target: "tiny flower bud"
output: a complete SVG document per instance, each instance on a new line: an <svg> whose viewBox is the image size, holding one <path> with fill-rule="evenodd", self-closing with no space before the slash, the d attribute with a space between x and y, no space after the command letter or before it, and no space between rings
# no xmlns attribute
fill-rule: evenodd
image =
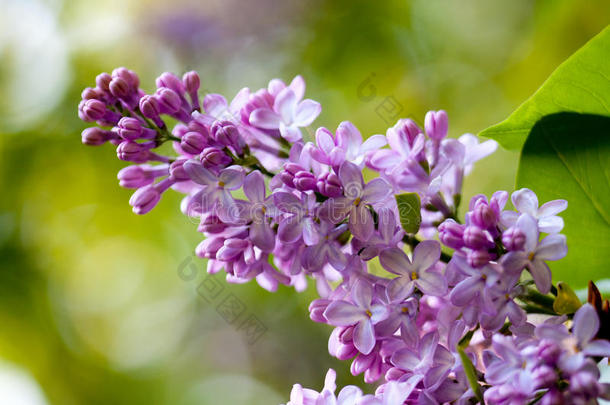
<svg viewBox="0 0 610 405"><path fill-rule="evenodd" d="M105 93L110 94L109 86L111 81L112 81L112 76L111 76L107 73L100 73L96 78L96 84L99 89Z"/></svg>
<svg viewBox="0 0 610 405"><path fill-rule="evenodd" d="M300 171L295 174L293 182L296 189L301 191L316 190L316 178L311 172L307 171Z"/></svg>
<svg viewBox="0 0 610 405"><path fill-rule="evenodd" d="M133 194L128 203L133 207L133 212L138 215L142 215L147 213L154 208L159 201L162 194L152 185L148 185L140 188Z"/></svg>
<svg viewBox="0 0 610 405"><path fill-rule="evenodd" d="M249 242L245 240L236 238L230 238L225 240L223 246L218 251L216 255L216 259L223 261L230 261L237 258L249 245Z"/></svg>
<svg viewBox="0 0 610 405"><path fill-rule="evenodd" d="M112 79L109 85L109 89L111 94L116 98L123 99L127 98L130 94L130 89L128 83L120 77L116 77Z"/></svg>
<svg viewBox="0 0 610 405"><path fill-rule="evenodd" d="M483 229L488 229L495 226L497 223L498 219L495 213L491 207L482 200L479 200L476 205L471 215L471 219L473 224L478 226Z"/></svg>
<svg viewBox="0 0 610 405"><path fill-rule="evenodd" d="M216 121L211 128L211 134L214 139L215 140L222 145L226 146L230 146L234 147L241 144L241 136L238 129L232 122L228 121Z"/></svg>
<svg viewBox="0 0 610 405"><path fill-rule="evenodd" d="M183 75L183 82L186 90L190 97L192 102L191 105L192 110L199 110L200 108L198 95L198 91L200 87L200 79L198 74L194 71L190 71Z"/></svg>
<svg viewBox="0 0 610 405"><path fill-rule="evenodd" d="M119 120L117 127L118 127L118 133L120 137L126 140L148 139L152 139L156 137L156 131L149 128L142 127L142 122L138 119L130 117L124 117Z"/></svg>
<svg viewBox="0 0 610 405"><path fill-rule="evenodd" d="M141 144L129 141L122 141L117 148L117 155L120 160L129 161L137 163L143 163L149 160L150 156L149 148L150 149L154 147L154 143L145 143Z"/></svg>
<svg viewBox="0 0 610 405"><path fill-rule="evenodd" d="M473 250L467 253L467 260L468 264L472 267L477 268L481 267L488 263L492 259L492 255L488 251L484 250Z"/></svg>
<svg viewBox="0 0 610 405"><path fill-rule="evenodd" d="M399 136L403 137L408 140L408 144L412 146L415 139L422 131L420 127L411 119L400 119L397 124L394 128L398 133Z"/></svg>
<svg viewBox="0 0 610 405"><path fill-rule="evenodd" d="M332 198L341 196L343 191L340 181L337 175L331 172L327 172L319 177L316 184L318 191L324 196Z"/></svg>
<svg viewBox="0 0 610 405"><path fill-rule="evenodd" d="M140 99L139 106L141 113L147 118L154 119L158 119L160 112L160 108L157 99L149 95L145 95Z"/></svg>
<svg viewBox="0 0 610 405"><path fill-rule="evenodd" d="M101 145L105 143L112 138L113 134L109 131L104 130L98 127L86 128L88 129L83 130L82 135L82 143L88 145L93 146L97 146Z"/></svg>
<svg viewBox="0 0 610 405"><path fill-rule="evenodd" d="M86 87L83 91L82 90L81 96L83 100L96 99L102 99L104 96L102 92L97 88Z"/></svg>
<svg viewBox="0 0 610 405"><path fill-rule="evenodd" d="M440 241L445 245L453 249L461 249L464 245L463 237L464 233L464 226L459 224L452 219L448 219L441 224L438 228Z"/></svg>
<svg viewBox="0 0 610 405"><path fill-rule="evenodd" d="M197 132L187 132L181 139L180 146L183 151L187 153L192 155L196 155L200 153L205 148L206 144L204 136Z"/></svg>
<svg viewBox="0 0 610 405"><path fill-rule="evenodd" d="M170 173L170 177L176 181L187 181L191 179L186 172L183 166L187 159L177 159L176 161L172 162L169 169Z"/></svg>
<svg viewBox="0 0 610 405"><path fill-rule="evenodd" d="M217 253L219 249L223 247L224 241L224 237L210 237L212 238L207 238L200 243L195 250L196 255L201 258L215 259Z"/></svg>
<svg viewBox="0 0 610 405"><path fill-rule="evenodd" d="M207 213L202 216L198 229L199 232L203 232L211 234L215 234L223 232L228 226L228 225L221 221L219 217L212 213Z"/></svg>
<svg viewBox="0 0 610 405"><path fill-rule="evenodd" d="M463 237L464 243L469 248L477 250L488 249L494 247L495 245L491 237L487 232L476 226L471 225L466 227L464 231Z"/></svg>
<svg viewBox="0 0 610 405"><path fill-rule="evenodd" d="M201 162L205 168L210 169L219 169L224 167L232 163L232 160L225 152L218 148L214 147L208 147L203 150L200 158Z"/></svg>
<svg viewBox="0 0 610 405"><path fill-rule="evenodd" d="M172 114L176 113L180 111L181 105L181 100L179 95L174 91L168 88L163 87L157 90L155 97L159 103L160 111L163 113Z"/></svg>
<svg viewBox="0 0 610 405"><path fill-rule="evenodd" d="M283 183L290 187L295 187L294 180L296 173L306 170L301 166L291 162L285 164L283 169L279 176Z"/></svg>
<svg viewBox="0 0 610 405"><path fill-rule="evenodd" d="M558 376L554 369L544 364L537 367L533 370L532 377L534 384L538 387L546 387L551 386L558 381Z"/></svg>
<svg viewBox="0 0 610 405"><path fill-rule="evenodd" d="M139 78L136 73L124 67L120 67L112 70L112 77L118 77L124 80L128 85L134 91L138 88L139 84Z"/></svg>
<svg viewBox="0 0 610 405"><path fill-rule="evenodd" d="M155 178L153 174L148 170L141 166L135 165L131 165L133 166L128 166L122 169L118 172L117 177L119 180L119 186L127 188L139 188L153 183Z"/></svg>
<svg viewBox="0 0 610 405"><path fill-rule="evenodd" d="M526 237L524 233L519 228L511 227L503 232L502 237L502 242L505 247L508 251L515 251L522 250L524 246L526 241Z"/></svg>
<svg viewBox="0 0 610 405"><path fill-rule="evenodd" d="M85 102L83 107L83 111L85 115L89 120L94 121L104 118L106 111L106 106L103 102L96 99L90 99Z"/></svg>
<svg viewBox="0 0 610 405"><path fill-rule="evenodd" d="M196 94L200 87L200 79L198 74L194 71L190 71L183 75L183 80L184 86L189 95Z"/></svg>
<svg viewBox="0 0 610 405"><path fill-rule="evenodd" d="M425 119L425 128L426 134L431 140L439 141L446 137L448 132L448 117L445 111L441 110L437 111L430 111L426 114Z"/></svg>
<svg viewBox="0 0 610 405"><path fill-rule="evenodd" d="M159 76L156 80L156 84L158 88L165 88L170 89L178 95L183 94L185 90L184 86L181 80L177 76L169 72L165 72Z"/></svg>

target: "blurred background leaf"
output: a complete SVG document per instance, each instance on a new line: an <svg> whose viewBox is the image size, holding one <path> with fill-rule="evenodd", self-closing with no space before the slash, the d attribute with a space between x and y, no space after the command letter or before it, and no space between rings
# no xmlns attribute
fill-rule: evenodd
<svg viewBox="0 0 610 405"><path fill-rule="evenodd" d="M565 220L565 228L561 232L567 236L568 254L564 259L550 263L554 280L569 280L571 285L576 288L585 288L589 280L606 276L610 263L607 253L610 249L610 160L610 117L572 113L558 113L546 116L536 123L526 141L522 152L517 179L517 186L535 190L541 204L554 199L565 199L569 202L567 210L559 215Z"/></svg>
<svg viewBox="0 0 610 405"><path fill-rule="evenodd" d="M559 66L536 92L505 120L481 132L481 136L495 139L504 147L511 150L520 150L534 125L539 119L546 115L558 112L569 111L595 114L610 115L610 66L608 62L610 54L610 26L600 33Z"/></svg>
<svg viewBox="0 0 610 405"><path fill-rule="evenodd" d="M389 0L384 2L333 0L296 1L128 0L0 0L0 185L4 194L0 204L0 392L3 404L266 404L287 400L293 382L320 389L328 366L338 370L338 385L362 382L362 376L350 377L348 364L327 355L329 327L309 321L307 307L315 293L312 286L302 295L285 288L272 295L254 284L227 286L224 294L233 293L268 329L255 344L249 344L242 329L226 322L217 310L218 301L208 302L199 294L206 264L193 260L199 270L194 280L181 278L178 271L201 238L195 226L179 212L180 195L169 193L154 211L142 218L132 214L127 203L131 191L118 188L116 173L122 166L111 147L91 148L80 145L80 133L86 126L75 115L82 88L93 85L96 74L122 65L139 72L144 89L153 90L155 77L164 71L200 71L204 92L221 92L230 97L242 87L260 88L274 76L287 80L301 73L308 83L307 96L322 102L323 112L316 124L334 129L341 120L352 120L365 136L383 132L399 118L411 117L421 124L426 110L444 108L450 115L450 136L479 131L509 115L562 61L607 25L610 5L606 0L512 1ZM513 189L518 153L499 150L494 156L480 162L465 184L464 202L477 193Z"/></svg>

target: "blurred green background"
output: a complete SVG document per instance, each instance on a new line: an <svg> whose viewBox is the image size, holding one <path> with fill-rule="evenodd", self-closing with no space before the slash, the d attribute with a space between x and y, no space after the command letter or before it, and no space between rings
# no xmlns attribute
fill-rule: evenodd
<svg viewBox="0 0 610 405"><path fill-rule="evenodd" d="M87 126L78 120L76 110L82 88L94 84L95 75L122 65L139 72L144 89L153 90L155 77L167 69L176 73L194 69L201 72L204 90L232 95L242 87L260 88L273 76L288 80L301 73L308 83L307 96L322 102L323 111L316 124L334 129L341 120L352 120L366 136L383 132L400 117L411 117L421 123L426 110L443 108L450 114L450 134L475 133L505 117L538 87L555 67L608 23L610 1L453 1L429 0L372 2L368 0L300 1L175 0L171 2L124 0L0 0L0 263L0 404L272 404L287 400L293 383L320 388L327 368L337 368L339 385L361 382L361 377L348 377L349 364L331 359L326 348L330 327L309 322L307 305L316 294L312 287L301 295L286 287L271 295L254 284L226 286L223 295L232 294L266 327L266 333L252 345L236 324L230 324L215 310L220 301L207 302L196 292L204 274L204 263L190 255L201 238L194 225L179 212L180 195L169 193L154 211L142 218L132 214L127 202L131 191L118 188L116 172L123 166L110 146L95 148L81 146L79 133ZM518 155L499 150L496 155L481 162L466 183L466 197L499 189L512 190ZM178 276L181 264L200 270L194 280Z"/></svg>

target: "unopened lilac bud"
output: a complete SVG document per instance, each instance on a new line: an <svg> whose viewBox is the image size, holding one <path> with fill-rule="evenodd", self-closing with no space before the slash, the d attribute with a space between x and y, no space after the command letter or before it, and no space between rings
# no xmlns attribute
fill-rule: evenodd
<svg viewBox="0 0 610 405"><path fill-rule="evenodd" d="M534 383L536 387L542 388L554 385L557 382L558 378L557 374L553 368L543 364L539 366L534 369L532 375Z"/></svg>
<svg viewBox="0 0 610 405"><path fill-rule="evenodd" d="M102 73L96 76L96 84L99 89L105 93L110 94L109 86L111 81L112 81L112 76L107 73Z"/></svg>
<svg viewBox="0 0 610 405"><path fill-rule="evenodd" d="M219 249L223 247L224 241L224 237L211 237L204 240L196 247L195 252L198 257L202 258L215 259L217 253Z"/></svg>
<svg viewBox="0 0 610 405"><path fill-rule="evenodd" d="M200 79L198 74L194 71L186 72L183 76L183 80L184 86L187 92L190 94L194 92L195 93L199 90L200 86Z"/></svg>
<svg viewBox="0 0 610 405"><path fill-rule="evenodd" d="M453 249L461 249L464 245L463 237L464 233L464 226L451 219L448 219L439 225L438 229L440 241L445 245Z"/></svg>
<svg viewBox="0 0 610 405"><path fill-rule="evenodd" d="M207 138L210 137L210 126L203 122L202 121L199 117L194 117L194 119L189 122L188 125L189 130L201 133L203 135Z"/></svg>
<svg viewBox="0 0 610 405"><path fill-rule="evenodd" d="M185 90L184 85L178 77L172 73L168 72L163 72L156 80L156 84L158 88L166 88L170 89L179 95L183 94Z"/></svg>
<svg viewBox="0 0 610 405"><path fill-rule="evenodd" d="M103 144L112 139L114 134L110 131L104 130L98 127L87 128L87 129L83 130L82 135L82 143L87 145L94 146L98 146Z"/></svg>
<svg viewBox="0 0 610 405"><path fill-rule="evenodd" d="M599 395L601 390L596 376L588 370L584 369L579 371L572 375L569 381L569 389L571 393L578 396L582 396L588 398L597 398Z"/></svg>
<svg viewBox="0 0 610 405"><path fill-rule="evenodd" d="M211 134L214 140L215 140L222 145L235 147L242 144L241 136L237 127L232 122L228 121L215 121L211 128Z"/></svg>
<svg viewBox="0 0 610 405"><path fill-rule="evenodd" d="M248 241L242 239L234 238L230 238L225 240L223 246L218 251L216 255L216 259L223 261L230 261L237 258L249 245Z"/></svg>
<svg viewBox="0 0 610 405"><path fill-rule="evenodd" d="M145 117L152 119L158 118L160 113L160 108L157 99L150 95L145 95L140 99L139 106L140 110Z"/></svg>
<svg viewBox="0 0 610 405"><path fill-rule="evenodd" d="M138 188L146 186L153 183L155 178L152 172L148 170L141 166L136 165L132 165L122 169L118 172L117 177L119 180L119 186L127 188Z"/></svg>
<svg viewBox="0 0 610 405"><path fill-rule="evenodd" d="M478 226L484 229L488 229L493 227L497 224L498 220L496 214L491 207L482 200L479 200L471 214L470 218L471 218L473 224Z"/></svg>
<svg viewBox="0 0 610 405"><path fill-rule="evenodd" d="M447 136L448 130L448 117L445 111L440 110L438 111L430 111L426 114L425 119L425 128L426 134L431 140L439 141L443 139Z"/></svg>
<svg viewBox="0 0 610 405"><path fill-rule="evenodd" d="M557 387L553 387L545 392L540 401L540 405L551 405L566 404L562 394Z"/></svg>
<svg viewBox="0 0 610 405"><path fill-rule="evenodd" d="M406 138L410 146L412 146L415 139L422 131L420 127L411 119L400 119L397 124L394 128L398 133L402 137Z"/></svg>
<svg viewBox="0 0 610 405"><path fill-rule="evenodd" d="M359 353L358 351L353 344L343 344L342 343L335 353L335 357L340 360L347 360L352 358L358 354Z"/></svg>
<svg viewBox="0 0 610 405"><path fill-rule="evenodd" d="M112 70L112 77L114 78L118 77L124 80L133 91L139 87L139 78L136 73L124 67L120 67Z"/></svg>
<svg viewBox="0 0 610 405"><path fill-rule="evenodd" d="M295 187L294 180L296 173L306 170L303 167L295 163L290 162L285 164L283 170L281 171L279 176L283 183L290 187Z"/></svg>
<svg viewBox="0 0 610 405"><path fill-rule="evenodd" d="M302 191L316 190L316 178L311 172L307 171L300 171L295 174L293 181L294 186L297 190Z"/></svg>
<svg viewBox="0 0 610 405"><path fill-rule="evenodd" d="M81 94L81 98L84 100L95 99L103 99L104 95L98 88L94 88L88 87L83 90Z"/></svg>
<svg viewBox="0 0 610 405"><path fill-rule="evenodd" d="M212 213L207 213L202 216L201 221L198 227L198 232L204 232L210 234L215 234L223 232L229 226L221 220L218 216Z"/></svg>
<svg viewBox="0 0 610 405"><path fill-rule="evenodd" d="M327 197L333 198L341 196L343 191L340 181L337 175L330 172L328 172L321 175L317 180L316 186L319 192L323 195Z"/></svg>
<svg viewBox="0 0 610 405"><path fill-rule="evenodd" d="M196 155L203 151L206 145L206 141L203 135L197 132L189 132L182 136L180 143L181 149L185 152L192 155Z"/></svg>
<svg viewBox="0 0 610 405"><path fill-rule="evenodd" d="M482 267L491 261L493 257L488 251L484 250L473 250L468 252L467 257L467 261L470 266L476 268Z"/></svg>
<svg viewBox="0 0 610 405"><path fill-rule="evenodd" d="M183 158L182 159L178 159L171 163L169 169L170 173L170 177L176 181L187 181L191 179L186 172L183 166L187 159Z"/></svg>
<svg viewBox="0 0 610 405"><path fill-rule="evenodd" d="M145 214L154 208L159 201L162 194L152 185L148 185L140 188L130 197L129 203L133 208L133 212L138 215L142 215Z"/></svg>
<svg viewBox="0 0 610 405"><path fill-rule="evenodd" d="M537 357L546 364L553 366L557 364L562 353L561 347L555 342L551 340L547 339L543 339L539 344L537 350Z"/></svg>
<svg viewBox="0 0 610 405"><path fill-rule="evenodd" d="M309 308L310 317L314 322L323 323L328 323L327 319L322 315L330 303L331 301L327 299L316 299L310 303Z"/></svg>
<svg viewBox="0 0 610 405"><path fill-rule="evenodd" d="M200 110L200 106L199 102L198 91L200 87L200 79L198 74L194 71L190 71L183 75L183 81L185 89L192 101L191 106L192 110Z"/></svg>
<svg viewBox="0 0 610 405"><path fill-rule="evenodd" d="M147 143L141 144L129 141L122 141L117 148L117 155L120 160L129 161L137 163L143 163L149 160L150 156L149 148L150 150L155 144Z"/></svg>
<svg viewBox="0 0 610 405"><path fill-rule="evenodd" d="M386 373L385 377L387 381L395 381L404 376L404 371L401 370L395 367L391 367Z"/></svg>
<svg viewBox="0 0 610 405"><path fill-rule="evenodd" d="M526 237L523 231L516 227L511 227L503 232L502 237L502 242L505 247L508 251L515 251L522 250L524 246L526 241Z"/></svg>
<svg viewBox="0 0 610 405"><path fill-rule="evenodd" d="M375 360L375 356L371 355L360 355L355 358L351 365L350 370L353 375L358 375L369 369Z"/></svg>
<svg viewBox="0 0 610 405"><path fill-rule="evenodd" d="M130 117L124 117L119 120L117 127L118 127L118 133L120 137L126 140L149 139L153 139L156 135L156 131L149 128L142 127L142 122L138 119Z"/></svg>
<svg viewBox="0 0 610 405"><path fill-rule="evenodd" d="M159 103L160 111L163 113L172 114L176 113L180 110L182 103L179 95L174 91L168 88L161 88L156 91L155 97Z"/></svg>
<svg viewBox="0 0 610 405"><path fill-rule="evenodd" d="M214 147L208 147L203 150L200 156L200 159L203 166L208 169L217 169L222 168L232 163L232 160L225 152L218 148Z"/></svg>
<svg viewBox="0 0 610 405"><path fill-rule="evenodd" d="M95 121L103 119L106 113L106 106L103 102L96 99L90 99L85 102L83 106L83 111L86 117L91 121Z"/></svg>
<svg viewBox="0 0 610 405"><path fill-rule="evenodd" d="M124 99L130 96L130 87L126 81L119 77L114 77L109 85L109 89L111 94L115 97L120 99Z"/></svg>
<svg viewBox="0 0 610 405"><path fill-rule="evenodd" d="M464 230L463 238L464 244L468 247L472 249L478 250L487 249L494 247L495 245L489 233L476 226L470 225L472 226L467 226Z"/></svg>

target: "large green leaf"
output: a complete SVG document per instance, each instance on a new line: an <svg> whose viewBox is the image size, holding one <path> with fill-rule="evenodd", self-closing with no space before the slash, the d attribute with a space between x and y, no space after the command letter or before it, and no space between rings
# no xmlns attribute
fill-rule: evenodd
<svg viewBox="0 0 610 405"><path fill-rule="evenodd" d="M541 204L547 201L560 198L568 200L568 209L559 215L565 219L565 227L562 233L566 234L569 248L567 257L557 262L550 262L554 281L563 280L576 287L585 287L589 279L606 278L610 276L610 117L572 113L559 113L544 117L534 125L522 151L517 177L517 186L530 188L535 191Z"/></svg>
<svg viewBox="0 0 610 405"><path fill-rule="evenodd" d="M524 143L533 125L541 118L546 115L563 111L569 111L605 115L610 115L610 25L576 52L556 69L546 81L536 92L505 120L481 132L481 136L495 139L504 147L510 150L519 150Z"/></svg>

